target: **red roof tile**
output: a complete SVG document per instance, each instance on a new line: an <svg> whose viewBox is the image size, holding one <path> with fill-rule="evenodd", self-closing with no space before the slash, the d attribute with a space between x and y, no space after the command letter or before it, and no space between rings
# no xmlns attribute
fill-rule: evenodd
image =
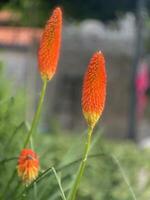
<svg viewBox="0 0 150 200"><path fill-rule="evenodd" d="M31 45L34 40L38 40L40 39L42 30L37 28L31 28L15 27L7 27L1 26L0 29L0 45L13 46L27 46Z"/></svg>

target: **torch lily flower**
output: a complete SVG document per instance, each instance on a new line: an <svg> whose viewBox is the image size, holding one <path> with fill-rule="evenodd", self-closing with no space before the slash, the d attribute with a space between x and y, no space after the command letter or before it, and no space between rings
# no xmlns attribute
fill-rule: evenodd
<svg viewBox="0 0 150 200"><path fill-rule="evenodd" d="M45 95L48 80L51 80L53 76L55 73L57 67L59 56L60 45L61 41L62 21L62 12L61 10L58 6L53 12L45 27L41 40L39 49L38 54L39 71L43 80L43 86L41 92L40 97L37 108L37 112L35 113L31 128L28 134L24 144L24 149L28 145L30 138L35 130L36 130L39 119Z"/></svg>
<svg viewBox="0 0 150 200"><path fill-rule="evenodd" d="M83 114L87 122L88 126L88 130L87 139L84 150L82 160L80 164L79 169L78 171L72 187L70 191L68 196L68 200L75 200L76 198L77 190L79 186L81 179L83 175L90 148L93 130L95 126L103 111L105 103L106 93L106 77L105 64L105 60L103 55L101 51L94 53L93 57L91 59L83 80L82 100L82 108Z"/></svg>
<svg viewBox="0 0 150 200"><path fill-rule="evenodd" d="M35 180L38 175L39 169L39 160L36 153L33 150L29 149L23 149L20 154L18 161L17 170L18 171L18 175L26 185L30 184L33 180Z"/></svg>
<svg viewBox="0 0 150 200"><path fill-rule="evenodd" d="M39 69L40 72L43 79L50 80L52 80L51 79L55 73L57 66L59 57L60 45L61 41L62 23L62 12L60 8L58 6L53 12L46 25L42 36L38 53Z"/></svg>
<svg viewBox="0 0 150 200"><path fill-rule="evenodd" d="M100 52L96 52L91 59L88 67L84 77L82 95L82 108L83 114L87 122L90 127L94 127L101 115L103 111L105 103L106 93L106 77L105 64L105 60L103 55L102 52L98 51Z"/></svg>

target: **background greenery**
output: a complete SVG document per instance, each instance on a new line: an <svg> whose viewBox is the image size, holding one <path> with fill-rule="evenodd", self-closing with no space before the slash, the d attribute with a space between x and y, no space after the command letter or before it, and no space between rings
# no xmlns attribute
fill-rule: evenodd
<svg viewBox="0 0 150 200"><path fill-rule="evenodd" d="M96 130L93 139L93 143L84 177L83 177L78 196L78 200L131 200L132 198L131 194L123 176L124 175L115 159L117 158L124 171L124 172L130 181L135 193L139 199L145 200L149 199L150 193L150 173L149 150L140 150L135 144L128 142L124 143L120 141L110 141L104 138L104 131L100 130ZM26 122L24 121L25 99L24 93L20 91L14 94L12 91L14 91L12 86L10 86L8 77L4 75L2 65L0 68L0 195L4 194L2 199L34 199L34 192L33 187L25 188L16 174L9 186L8 183L13 172L16 168L17 162L17 158L22 148L22 146L27 130ZM45 170L53 166L54 166L61 179L63 187L66 193L71 186L71 181L77 169L79 160L81 156L85 140L86 133L65 133L58 129L50 133L37 133L34 139L35 146L34 147L36 152L38 153L41 165L41 174ZM52 172L48 170L46 175L37 183L38 200L57 200L61 199L58 184ZM6 160L10 158L13 160Z"/></svg>
<svg viewBox="0 0 150 200"><path fill-rule="evenodd" d="M13 9L20 12L22 18L20 22L19 21L20 25L35 26L41 26L46 23L45 22L47 19L49 15L49 11L58 5L62 7L64 10L65 15L67 19L80 21L87 18L91 18L98 19L105 22L116 19L118 17L123 14L127 12L135 12L137 0L109 0L109 3L104 0L88 0L84 1L78 0L74 1L74 0L33 0L2 0L0 3L0 7L3 8L8 8Z"/></svg>

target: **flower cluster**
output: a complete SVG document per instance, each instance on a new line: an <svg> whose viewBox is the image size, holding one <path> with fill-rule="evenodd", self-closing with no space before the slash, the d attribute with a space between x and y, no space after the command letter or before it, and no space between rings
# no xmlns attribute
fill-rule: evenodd
<svg viewBox="0 0 150 200"><path fill-rule="evenodd" d="M39 169L39 160L37 155L33 150L29 149L23 149L20 154L19 157L18 161L18 165L17 168L19 177L21 177L22 181L27 185L31 183L34 179L35 180L38 175Z"/></svg>
<svg viewBox="0 0 150 200"><path fill-rule="evenodd" d="M106 93L106 77L105 64L105 60L103 54L100 52L96 52L91 59L88 67L84 77L82 95L82 108L84 116L87 122L90 127L94 127L96 123L100 117L104 108Z"/></svg>
<svg viewBox="0 0 150 200"><path fill-rule="evenodd" d="M39 70L43 79L51 80L51 79L55 73L57 66L59 57L60 45L61 41L62 23L62 13L60 8L58 7L53 11L52 15L48 21L45 27L40 44L40 46L38 54L39 66Z"/></svg>

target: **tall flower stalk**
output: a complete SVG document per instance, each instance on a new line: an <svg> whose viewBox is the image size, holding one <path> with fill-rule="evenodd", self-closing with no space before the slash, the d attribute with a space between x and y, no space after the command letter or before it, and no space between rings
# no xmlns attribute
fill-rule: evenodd
<svg viewBox="0 0 150 200"><path fill-rule="evenodd" d="M88 125L88 129L87 140L85 145L85 149L83 153L82 160L81 162L76 176L72 187L68 197L68 200L75 200L76 198L77 191L85 168L87 159L90 148L93 130L101 115L103 111L105 103L106 93L106 77L105 64L105 60L103 54L100 52L96 52L91 59L87 70L84 77L82 95L82 108L83 114L86 120Z"/></svg>
<svg viewBox="0 0 150 200"><path fill-rule="evenodd" d="M32 123L31 128L28 133L27 137L24 144L24 149L28 145L31 137L36 130L40 117L46 91L48 81L51 80L55 73L57 68L59 57L60 45L61 41L62 23L62 14L61 10L58 6L53 12L46 25L42 36L38 53L39 69L41 76L43 80L43 86L42 88L40 97L36 112L33 119Z"/></svg>
<svg viewBox="0 0 150 200"><path fill-rule="evenodd" d="M30 131L29 131L26 139L24 144L24 148L26 148L26 147L29 143L31 137L34 131L36 131L36 127L37 127L39 121L42 108L42 106L43 104L46 91L47 84L47 80L45 80L47 79L43 80L43 86L42 88L40 97L36 112L34 117Z"/></svg>

